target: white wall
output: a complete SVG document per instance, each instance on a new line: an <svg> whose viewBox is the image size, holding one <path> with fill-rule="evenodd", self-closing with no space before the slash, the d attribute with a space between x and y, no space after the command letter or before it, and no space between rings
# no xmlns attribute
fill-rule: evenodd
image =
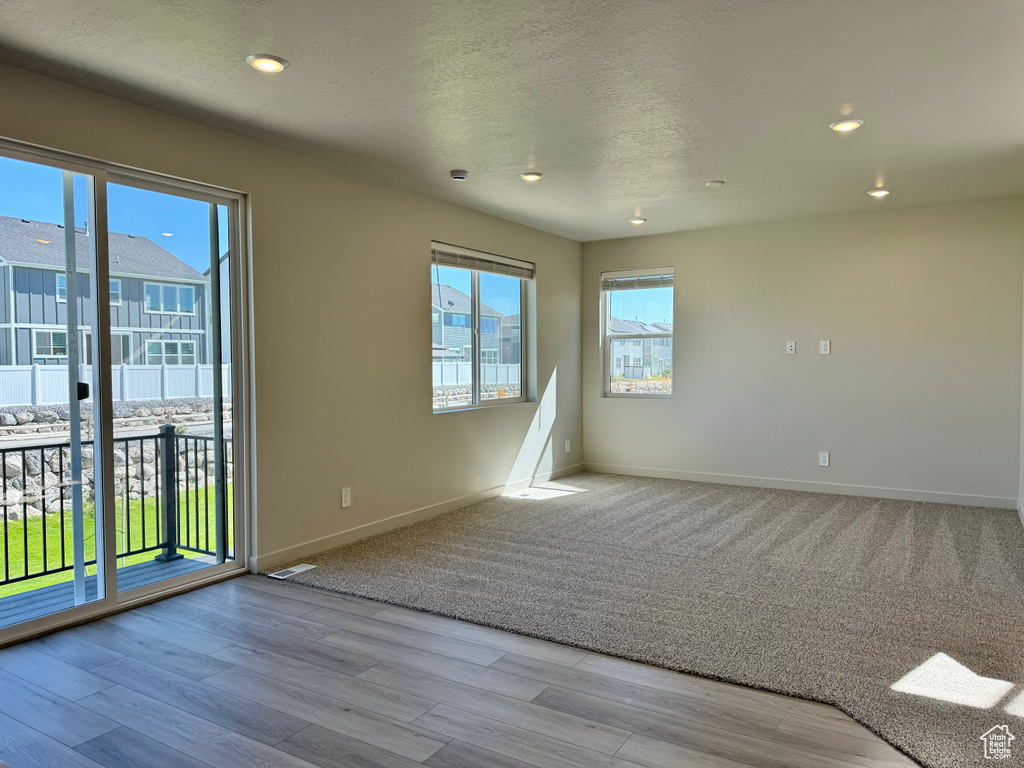
<svg viewBox="0 0 1024 768"><path fill-rule="evenodd" d="M580 244L422 195L347 178L318 161L18 69L0 65L0 135L246 192L251 194L258 459L257 549L263 565L342 541L340 533L426 507L433 513L506 484L567 467L580 459L551 448L567 439L581 445L580 366ZM431 239L536 262L536 313L539 343L534 351L540 402L434 416L431 412L429 260ZM340 488L352 487L353 506L340 510ZM317 376L297 375L317 360Z"/></svg>
<svg viewBox="0 0 1024 768"><path fill-rule="evenodd" d="M586 465L597 469L844 492L1015 506L1018 495L1021 443L1022 262L1024 258L1024 200L811 218L584 244L583 285L583 392ZM607 399L601 396L599 273L605 269L674 266L675 270L675 391L672 401ZM830 450L832 467L818 468L816 455ZM831 339L832 355L818 355L818 340ZM797 341L797 355L784 355L786 340Z"/></svg>

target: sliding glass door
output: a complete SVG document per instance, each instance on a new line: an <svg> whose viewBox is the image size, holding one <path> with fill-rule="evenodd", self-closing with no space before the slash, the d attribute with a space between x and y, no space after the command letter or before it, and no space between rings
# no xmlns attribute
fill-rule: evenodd
<svg viewBox="0 0 1024 768"><path fill-rule="evenodd" d="M245 454L241 377L245 361L235 330L244 326L241 247L243 200L239 195L39 151L0 150L0 592L0 641L16 632L91 613L244 565L244 516L234 513L244 506L243 469L234 459Z"/></svg>
<svg viewBox="0 0 1024 768"><path fill-rule="evenodd" d="M232 376L230 330L230 216L228 206L166 190L138 186L120 179L108 185L108 239L111 259L110 338L114 367L114 510L117 541L118 591L123 591L210 568L233 558L231 387Z"/></svg>
<svg viewBox="0 0 1024 768"><path fill-rule="evenodd" d="M2 517L2 550L0 554L0 629L105 598L106 593L103 538L103 486L95 449L95 419L90 396L96 385L84 360L90 355L86 345L97 322L95 303L89 300L99 251L95 236L98 186L96 175L71 166L0 157L0 208L5 215L0 216L0 300L3 327L0 331L0 513Z"/></svg>

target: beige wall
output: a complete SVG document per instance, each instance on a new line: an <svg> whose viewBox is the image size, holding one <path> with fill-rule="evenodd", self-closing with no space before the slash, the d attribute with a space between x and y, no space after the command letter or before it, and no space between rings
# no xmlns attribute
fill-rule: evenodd
<svg viewBox="0 0 1024 768"><path fill-rule="evenodd" d="M251 194L258 459L258 552L269 563L303 551L280 552L324 537L312 549L345 539L339 533L426 507L435 512L458 500L578 463L581 445L579 287L581 248L578 243L425 196L345 178L318 161L10 67L0 66L0 135L245 192ZM537 370L541 402L434 416L430 406L429 251L431 238L537 262ZM340 488L352 487L353 506L340 510ZM576 453L551 448L572 439Z"/></svg>
<svg viewBox="0 0 1024 768"><path fill-rule="evenodd" d="M823 217L585 244L583 280L583 391L586 464L595 468L788 487L1013 506L1017 500L1020 463L1022 264L1024 257L1024 200ZM601 396L599 273L605 269L674 266L675 270L675 392L672 401L607 399ZM818 451L830 451L832 467L817 467ZM818 340L831 339L832 355L818 355ZM783 354L786 340L797 341L797 355Z"/></svg>

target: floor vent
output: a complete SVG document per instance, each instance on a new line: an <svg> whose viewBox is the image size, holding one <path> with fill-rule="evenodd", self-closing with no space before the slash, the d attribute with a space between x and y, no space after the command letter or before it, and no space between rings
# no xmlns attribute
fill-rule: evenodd
<svg viewBox="0 0 1024 768"><path fill-rule="evenodd" d="M277 579L286 579L296 574L315 568L317 566L310 564L300 564L281 571L269 574L269 577Z"/></svg>

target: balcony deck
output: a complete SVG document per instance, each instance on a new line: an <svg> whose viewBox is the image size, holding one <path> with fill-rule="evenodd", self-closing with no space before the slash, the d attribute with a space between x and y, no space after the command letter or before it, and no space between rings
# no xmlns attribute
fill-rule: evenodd
<svg viewBox="0 0 1024 768"><path fill-rule="evenodd" d="M51 585L9 596L0 598L0 629L74 607L74 584L70 580L60 584ZM118 588L121 592L209 567L212 563L205 559L183 559L167 562L149 561L118 569ZM96 599L96 576L89 576L86 580L86 592L88 600Z"/></svg>

